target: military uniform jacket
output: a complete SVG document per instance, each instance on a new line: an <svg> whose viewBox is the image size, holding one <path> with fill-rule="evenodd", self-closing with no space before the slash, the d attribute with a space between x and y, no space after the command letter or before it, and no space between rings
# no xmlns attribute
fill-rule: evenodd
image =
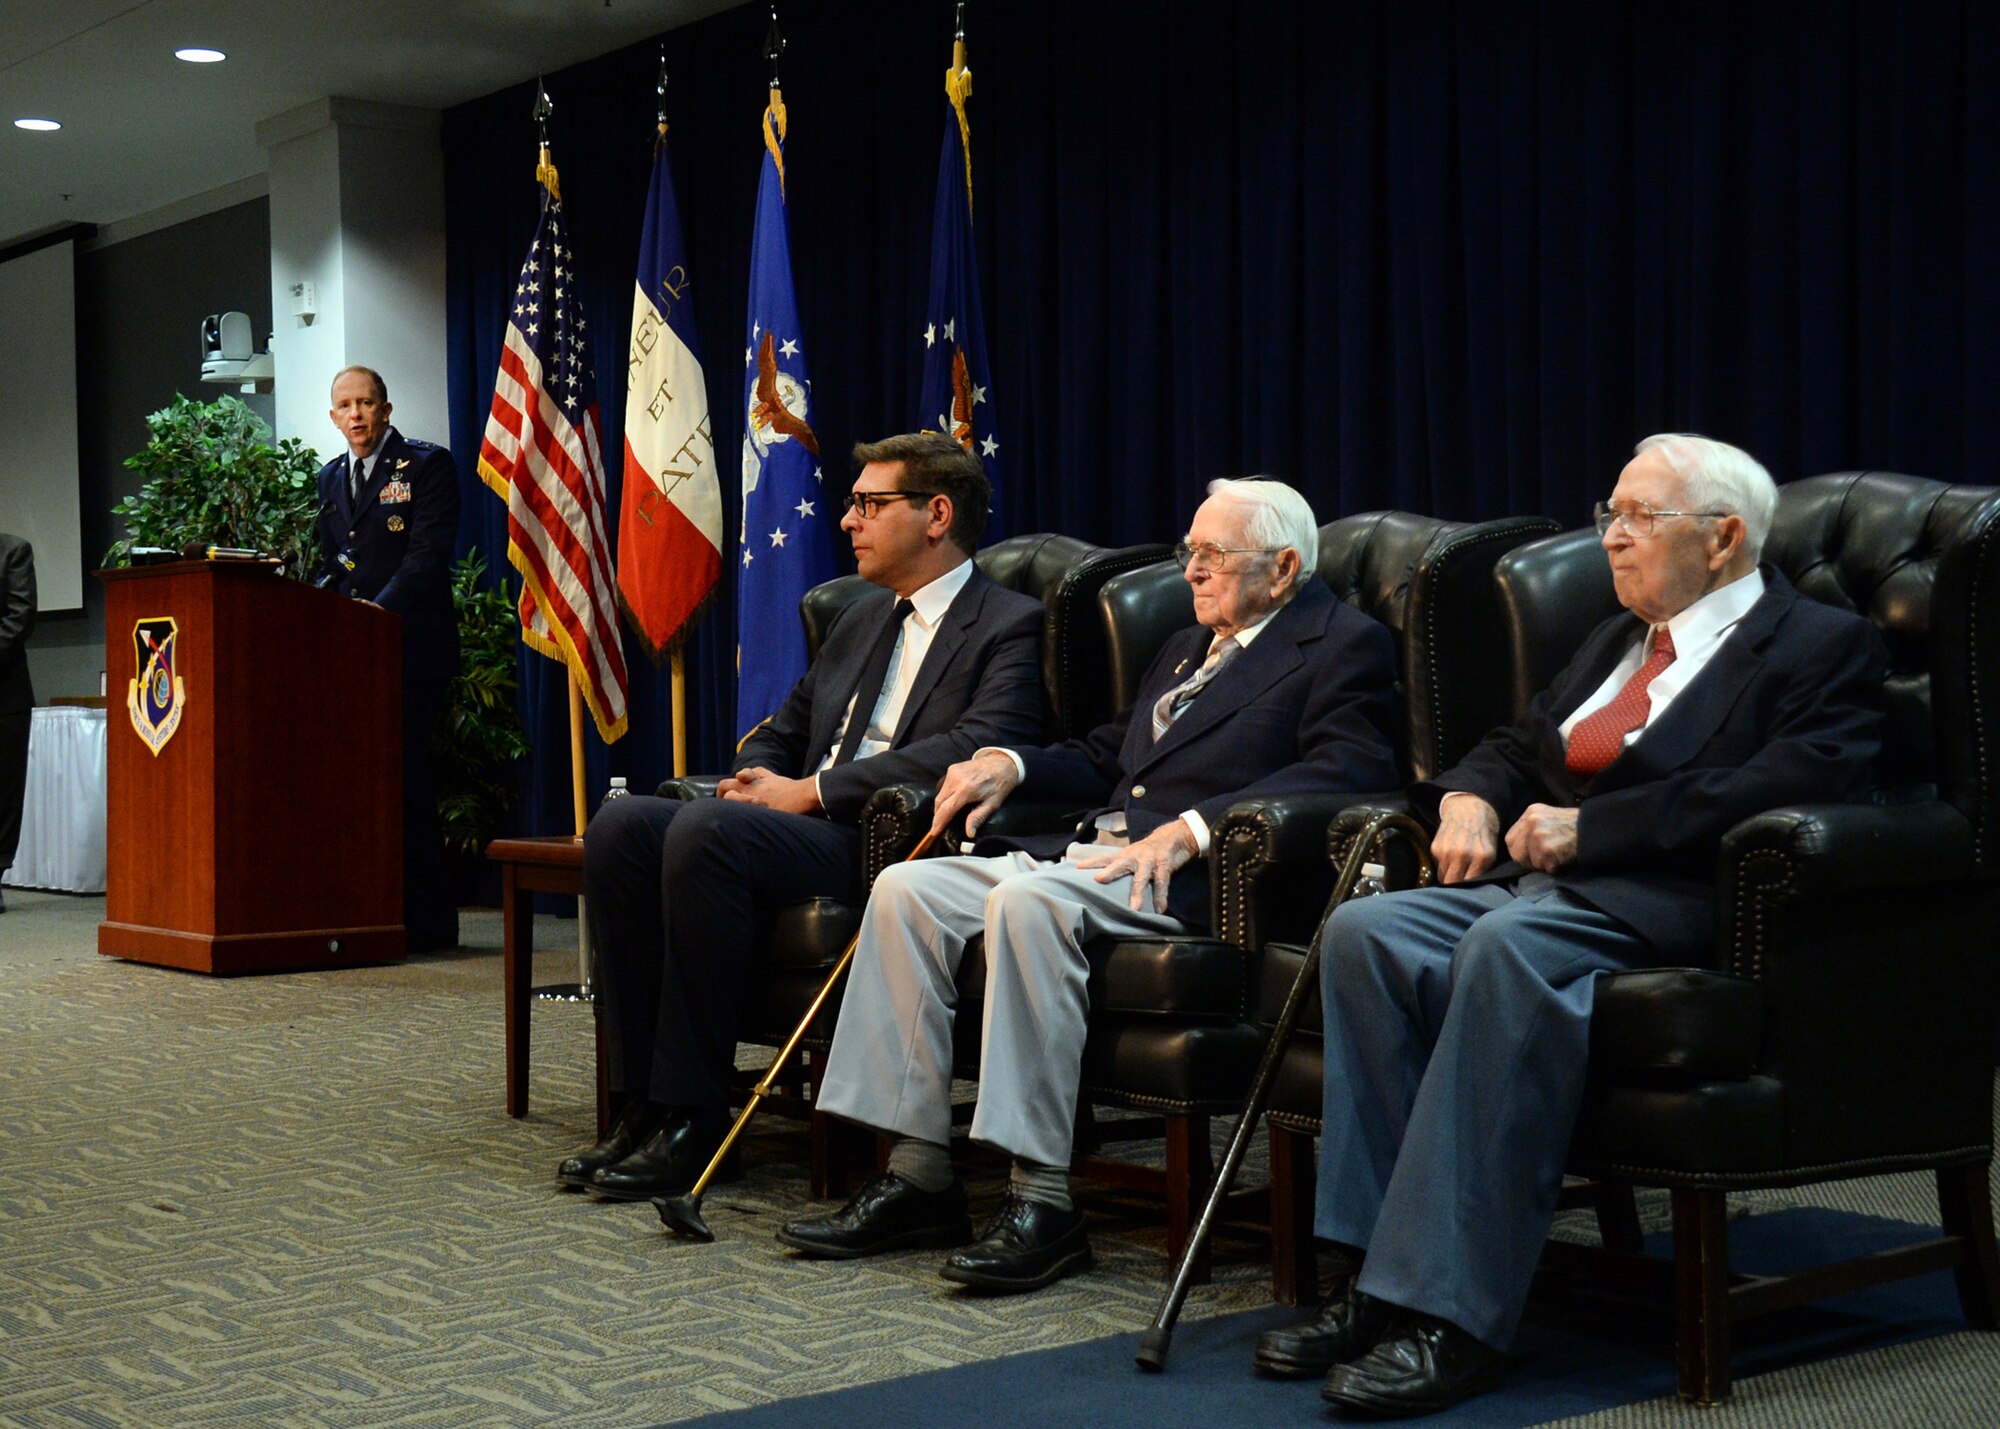
<svg viewBox="0 0 2000 1429"><path fill-rule="evenodd" d="M451 613L450 571L459 515L459 490L455 465L449 451L426 442L407 440L391 426L359 497L349 496L349 455L344 453L321 469L317 478L320 506L317 524L324 572L317 584L345 595L368 599L397 614Z"/></svg>

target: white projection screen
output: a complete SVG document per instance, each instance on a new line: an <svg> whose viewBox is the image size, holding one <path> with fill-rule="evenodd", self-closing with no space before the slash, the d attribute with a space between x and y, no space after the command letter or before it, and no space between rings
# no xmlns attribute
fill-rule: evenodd
<svg viewBox="0 0 2000 1429"><path fill-rule="evenodd" d="M84 572L81 549L73 240L66 239L0 263L0 352L6 355L10 386L7 421L0 422L0 529L27 538L34 547L40 611L81 610Z"/></svg>

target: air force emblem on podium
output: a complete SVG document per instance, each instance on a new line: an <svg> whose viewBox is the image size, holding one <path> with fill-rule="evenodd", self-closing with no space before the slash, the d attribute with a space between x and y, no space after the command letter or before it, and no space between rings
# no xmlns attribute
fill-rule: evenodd
<svg viewBox="0 0 2000 1429"><path fill-rule="evenodd" d="M136 621L133 638L137 674L128 687L128 709L134 729L156 757L178 728L185 706L184 682L178 671L177 626L174 619L167 617Z"/></svg>

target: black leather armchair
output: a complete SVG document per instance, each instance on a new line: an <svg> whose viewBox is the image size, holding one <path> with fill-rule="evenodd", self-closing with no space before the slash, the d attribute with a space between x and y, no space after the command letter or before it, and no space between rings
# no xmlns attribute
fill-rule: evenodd
<svg viewBox="0 0 2000 1429"><path fill-rule="evenodd" d="M1090 947L1090 1030L1082 1067L1082 1104L1139 1110L1163 1116L1167 1163L1163 1172L1090 1154L1101 1136L1086 1124L1077 1141L1079 1164L1096 1177L1165 1194L1168 1210L1168 1254L1177 1257L1213 1176L1209 1118L1240 1106L1265 1038L1250 1017L1257 948L1268 937L1308 932L1332 882L1324 863L1325 828L1344 801L1336 798L1246 800L1216 824L1210 854L1213 936L1106 940ZM1504 648L1489 591L1492 564L1505 550L1555 530L1555 522L1526 517L1466 526L1397 511L1345 517L1322 528L1317 573L1336 595L1388 624L1397 637L1405 688L1420 713L1409 721L1410 755L1424 769L1482 735L1479 692L1504 680ZM1099 721L1128 706L1158 646L1193 620L1191 596L1178 568L1163 562L1107 581L1099 599L1108 681L1068 703L1081 715L1092 698L1104 699ZM976 1077L985 975L984 952L976 940L967 950L959 981L956 1059L961 1074ZM928 820L929 791L906 791L910 818ZM1436 636L1445 628L1465 637L1449 644Z"/></svg>
<svg viewBox="0 0 2000 1429"><path fill-rule="evenodd" d="M1051 730L1067 734L1069 705L1090 680L1076 671L1099 671L1103 663L1094 603L1105 582L1123 572L1160 561L1167 549L1156 543L1121 549L1100 548L1067 535L1035 534L1007 538L975 555L980 570L996 583L1042 600L1046 607L1042 655L1043 683L1051 701ZM859 924L860 907L826 897L774 908L754 950L760 972L745 1007L739 1041L780 1047L795 1029ZM870 885L882 868L906 856L923 830L893 815L896 803L881 792L863 814L865 879ZM871 588L860 576L844 576L809 590L799 606L810 656L815 654L837 614ZM772 1101L780 1110L808 1111L814 1067L830 1044L840 1002L837 991L815 1020L788 1081L795 1095ZM830 1148L827 1118L812 1112L814 1193L829 1194L840 1182L842 1168ZM684 798L712 796L718 776L668 780L657 791L664 797ZM878 815L878 805L892 811L888 817Z"/></svg>
<svg viewBox="0 0 2000 1429"><path fill-rule="evenodd" d="M1568 1169L1604 1184L1611 1206L1606 1255L1673 1290L1681 1397L1714 1404L1730 1392L1728 1333L1731 1322L1908 1274L1952 1267L1968 1320L1995 1329L2000 1277L1989 1192L1994 1036L2000 1021L2000 976L1991 940L2000 905L1993 743L2000 728L2000 491L1867 471L1808 478L1784 486L1765 557L1807 595L1869 615L1887 640L1892 660L1881 792L1872 804L1791 806L1749 818L1724 837L1716 873L1718 936L1713 966L1608 974L1596 988L1589 1083ZM1910 1170L1936 1173L1944 1235L1902 1250L1776 1278L1731 1277L1727 1257L1726 1193ZM1502 561L1496 575L1511 634L1516 708L1547 682L1593 622L1616 607L1593 533L1577 532L1526 547ZM1673 1207L1673 1264L1639 1261L1629 1186L1667 1187Z"/></svg>

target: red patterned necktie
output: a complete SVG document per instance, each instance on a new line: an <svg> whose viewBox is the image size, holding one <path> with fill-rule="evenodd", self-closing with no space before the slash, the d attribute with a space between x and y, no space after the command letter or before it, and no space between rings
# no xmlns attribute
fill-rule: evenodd
<svg viewBox="0 0 2000 1429"><path fill-rule="evenodd" d="M1648 686L1676 657L1670 633L1662 626L1655 635L1652 652L1610 702L1572 727L1565 761L1570 772L1586 778L1596 775L1613 761L1623 749L1625 736L1644 725L1652 706Z"/></svg>

